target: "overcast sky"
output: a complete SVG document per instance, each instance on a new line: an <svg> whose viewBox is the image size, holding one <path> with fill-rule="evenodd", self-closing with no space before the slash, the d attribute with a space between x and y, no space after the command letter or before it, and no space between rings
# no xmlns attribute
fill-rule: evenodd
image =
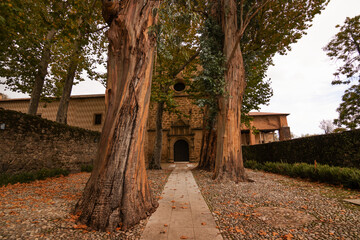
<svg viewBox="0 0 360 240"><path fill-rule="evenodd" d="M261 111L268 112L274 112L289 113L288 119L288 123L292 132L296 135L307 134L322 133L319 124L321 120L333 119L337 117L336 109L339 105L346 86L332 86L333 74L336 70L336 64L330 60L322 49L339 30L334 27L338 24L342 25L347 17L352 17L360 14L360 0L331 0L328 6L321 14L315 17L313 25L305 36L292 46L292 50L285 56L276 55L274 59L274 66L270 67L267 77L271 78L274 95L271 100L269 106L262 107ZM105 89L100 83L92 81L87 81L81 83L73 88L72 95L105 93ZM27 96L20 94L5 91L10 98L17 98ZM0 92L4 92L4 87L0 84Z"/></svg>
<svg viewBox="0 0 360 240"><path fill-rule="evenodd" d="M277 55L274 59L275 65L269 68L268 77L271 78L274 95L271 100L269 106L262 107L261 111L291 113L288 117L288 123L292 132L299 136L308 133L324 133L319 127L320 121L324 119L331 119L332 120L338 116L336 110L339 105L346 86L331 85L331 82L334 78L332 74L336 71L336 67L338 63L332 62L322 49L339 30L334 27L338 24L342 25L347 17L353 17L360 14L360 0L331 0L328 6L321 14L316 16L311 27L299 42L293 45L291 52L284 56Z"/></svg>

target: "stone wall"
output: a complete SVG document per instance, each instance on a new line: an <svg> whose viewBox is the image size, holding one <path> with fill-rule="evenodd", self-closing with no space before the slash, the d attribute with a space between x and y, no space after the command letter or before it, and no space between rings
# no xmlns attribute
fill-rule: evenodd
<svg viewBox="0 0 360 240"><path fill-rule="evenodd" d="M42 118L0 108L0 173L19 173L39 170L43 168L51 169L56 168L68 169L73 172L79 171L82 165L92 164L95 159L100 133L66 125L43 119Z"/></svg>

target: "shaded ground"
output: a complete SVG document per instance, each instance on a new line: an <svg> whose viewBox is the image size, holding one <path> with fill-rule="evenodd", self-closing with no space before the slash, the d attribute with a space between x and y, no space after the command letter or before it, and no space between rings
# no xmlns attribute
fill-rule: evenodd
<svg viewBox="0 0 360 240"><path fill-rule="evenodd" d="M212 173L201 171L193 171L194 176L207 203L215 218L224 238L233 239L360 239L360 207L341 201L346 198L360 198L360 192L348 190L324 184L320 184L273 174L247 170L248 176L256 182L249 183L217 183L211 180Z"/></svg>
<svg viewBox="0 0 360 240"><path fill-rule="evenodd" d="M76 217L69 214L80 197L84 187L90 175L89 173L80 173L76 174L72 174L67 177L53 178L26 184L17 184L0 187L0 239L100 239L139 239L147 220L142 221L140 224L125 232L121 231L111 233L88 231L86 226L78 225L74 222ZM160 195L169 175L172 170L149 170L148 175L153 193L153 197L157 198Z"/></svg>
<svg viewBox="0 0 360 240"><path fill-rule="evenodd" d="M241 183L237 185L232 183L216 183L211 180L211 173L199 171L192 171L202 193L210 208L225 239L360 239L360 207L342 201L342 199L360 198L360 192L348 190L323 184L319 184L268 173L258 172L247 170L248 176L256 182L252 183ZM147 220L142 221L139 225L125 232L121 231L113 233L93 232L75 223L75 217L70 215L69 213L79 198L90 174L86 173L78 173L66 177L56 178L25 184L18 184L0 187L0 239L139 239ZM167 178L171 171L167 170L148 171L153 191L155 197L160 195Z"/></svg>

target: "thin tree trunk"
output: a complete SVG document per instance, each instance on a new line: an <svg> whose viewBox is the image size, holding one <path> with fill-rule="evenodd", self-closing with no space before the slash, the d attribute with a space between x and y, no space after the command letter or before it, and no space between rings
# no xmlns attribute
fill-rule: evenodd
<svg viewBox="0 0 360 240"><path fill-rule="evenodd" d="M75 40L74 45L74 49L72 54L70 58L69 69L68 67L67 73L64 84L61 98L59 104L56 119L57 122L66 124L67 122L67 117L68 107L75 75L78 67L79 59L81 48L81 46L78 40Z"/></svg>
<svg viewBox="0 0 360 240"><path fill-rule="evenodd" d="M80 214L79 221L95 229L106 231L112 231L119 227L126 228L137 223L155 210L156 204L152 199L145 168L145 155L144 146L151 88L151 78L155 53L155 39L149 33L149 27L153 25L155 20L151 11L158 6L159 1L133 1L129 0L117 1L111 1L103 0L103 13L105 21L110 25L107 35L109 39L107 97L107 111L94 169L85 189L82 197L74 210Z"/></svg>
<svg viewBox="0 0 360 240"><path fill-rule="evenodd" d="M165 102L161 101L157 103L156 125L156 137L154 149L152 157L150 159L149 165L149 169L161 169L161 158L163 138L163 133L162 124L164 108L164 103Z"/></svg>
<svg viewBox="0 0 360 240"><path fill-rule="evenodd" d="M237 182L246 180L245 171L243 164L241 144L241 108L245 85L245 75L242 55L240 47L237 43L234 55L227 64L228 68L226 69L225 76L226 89L229 96L219 98L219 108L220 110L217 119L217 145L215 169L214 179L220 180L223 179L228 179ZM237 20L237 10L236 1L232 0L221 0L221 15L222 27L224 34L224 54L228 60L236 44Z"/></svg>
<svg viewBox="0 0 360 240"><path fill-rule="evenodd" d="M48 72L47 71L48 66L50 62L51 56L51 42L54 37L56 33L56 29L52 29L47 33L46 40L45 45L44 45L41 57L41 60L36 74L35 79L34 85L32 89L31 97L28 109L28 114L32 115L36 115L40 99L44 84L45 78Z"/></svg>

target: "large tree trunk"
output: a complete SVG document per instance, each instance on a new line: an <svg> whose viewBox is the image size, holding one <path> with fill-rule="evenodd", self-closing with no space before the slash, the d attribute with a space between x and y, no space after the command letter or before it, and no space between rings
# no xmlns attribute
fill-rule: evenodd
<svg viewBox="0 0 360 240"><path fill-rule="evenodd" d="M217 131L216 133L215 119L211 119L207 114L207 110L205 110L204 114L203 125L203 129L200 154L200 159L197 168L198 169L209 171L213 171L215 167L216 151Z"/></svg>
<svg viewBox="0 0 360 240"><path fill-rule="evenodd" d="M31 97L28 109L28 114L32 115L36 115L44 83L46 75L48 74L47 69L50 62L51 56L51 42L54 37L56 33L56 29L51 29L48 33L46 37L46 39L42 52L41 58L35 78L34 86L33 86L32 90Z"/></svg>
<svg viewBox="0 0 360 240"><path fill-rule="evenodd" d="M73 52L70 58L70 61L65 80L64 84L61 98L59 104L56 119L57 122L66 124L67 122L67 117L68 107L75 75L78 67L79 59L81 48L81 46L78 40L75 40L74 45Z"/></svg>
<svg viewBox="0 0 360 240"><path fill-rule="evenodd" d="M245 85L245 75L242 54L239 44L236 44L237 20L237 6L235 0L221 0L221 15L222 27L224 34L224 54L227 60L228 60L234 47L236 47L234 55L227 64L227 68L225 72L225 79L228 96L219 98L219 109L220 109L217 120L217 145L215 171L214 178L217 179L228 179L237 182L246 180L242 157L241 138L241 108Z"/></svg>
<svg viewBox="0 0 360 240"><path fill-rule="evenodd" d="M156 137L154 149L152 157L150 158L149 165L149 169L161 169L161 160L162 146L163 140L162 142L163 137L163 133L162 124L164 107L164 103L165 102L161 101L157 103L156 125Z"/></svg>
<svg viewBox="0 0 360 240"><path fill-rule="evenodd" d="M103 15L110 28L107 33L109 40L108 74L106 100L106 116L93 172L86 186L82 197L76 206L75 211L80 213L79 221L94 229L112 231L118 227L126 228L137 223L155 210L156 204L152 199L145 168L145 154L144 150L146 129L151 88L151 81L154 57L155 39L149 35L149 27L154 24L154 18L151 11L158 6L158 1L134 1L130 0L116 1L103 0Z"/></svg>

